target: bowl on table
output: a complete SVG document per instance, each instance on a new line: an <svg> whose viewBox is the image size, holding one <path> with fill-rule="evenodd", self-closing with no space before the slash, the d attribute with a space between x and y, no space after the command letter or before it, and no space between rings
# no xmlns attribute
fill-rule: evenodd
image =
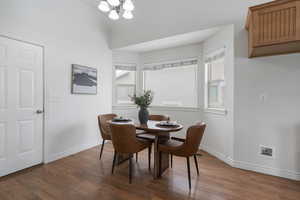
<svg viewBox="0 0 300 200"><path fill-rule="evenodd" d="M112 122L131 122L132 120L128 118L118 117L116 117L112 119Z"/></svg>
<svg viewBox="0 0 300 200"><path fill-rule="evenodd" d="M160 121L162 122L158 122L157 125L157 126L164 127L177 127L180 125L175 121Z"/></svg>

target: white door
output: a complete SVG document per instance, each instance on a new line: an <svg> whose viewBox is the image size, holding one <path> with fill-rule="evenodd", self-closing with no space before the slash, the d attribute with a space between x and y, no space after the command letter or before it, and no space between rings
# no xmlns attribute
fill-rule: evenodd
<svg viewBox="0 0 300 200"><path fill-rule="evenodd" d="M41 47L10 39L0 37L0 177L16 171L36 165L41 163L43 158L43 71L43 48Z"/></svg>

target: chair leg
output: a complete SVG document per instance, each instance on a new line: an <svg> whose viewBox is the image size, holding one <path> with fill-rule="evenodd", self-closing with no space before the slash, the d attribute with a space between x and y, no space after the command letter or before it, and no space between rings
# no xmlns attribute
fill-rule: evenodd
<svg viewBox="0 0 300 200"><path fill-rule="evenodd" d="M136 162L138 162L138 153L136 153Z"/></svg>
<svg viewBox="0 0 300 200"><path fill-rule="evenodd" d="M171 165L171 169L173 166L173 156L174 155L170 154Z"/></svg>
<svg viewBox="0 0 300 200"><path fill-rule="evenodd" d="M189 189L191 189L191 181L190 168L190 164L189 157L186 157L187 161L188 177L189 185Z"/></svg>
<svg viewBox="0 0 300 200"><path fill-rule="evenodd" d="M161 175L162 161L162 153L160 150L159 155L159 176L158 174L159 178Z"/></svg>
<svg viewBox="0 0 300 200"><path fill-rule="evenodd" d="M99 160L101 160L102 155L105 142L105 140L103 139L100 152Z"/></svg>
<svg viewBox="0 0 300 200"><path fill-rule="evenodd" d="M112 164L112 169L111 173L113 174L114 173L114 169L117 155L117 153L118 152L114 151L113 163Z"/></svg>
<svg viewBox="0 0 300 200"><path fill-rule="evenodd" d="M198 156L194 155L195 164L197 172L197 175L199 175L199 170L198 166L197 157Z"/></svg>
<svg viewBox="0 0 300 200"><path fill-rule="evenodd" d="M151 155L152 147L151 145L148 149L148 168L150 172L151 170Z"/></svg>
<svg viewBox="0 0 300 200"><path fill-rule="evenodd" d="M131 185L132 181L132 155L130 155L129 162L129 182Z"/></svg>

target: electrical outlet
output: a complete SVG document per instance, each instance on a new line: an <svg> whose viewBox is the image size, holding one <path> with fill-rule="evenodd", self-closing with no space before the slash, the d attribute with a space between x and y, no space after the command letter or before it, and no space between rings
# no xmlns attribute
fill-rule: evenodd
<svg viewBox="0 0 300 200"><path fill-rule="evenodd" d="M272 158L274 158L274 148L270 147L265 147L267 146L260 145L260 155Z"/></svg>
<svg viewBox="0 0 300 200"><path fill-rule="evenodd" d="M267 94L265 93L261 93L263 94L260 94L259 98L261 102L261 103L265 103L267 100Z"/></svg>

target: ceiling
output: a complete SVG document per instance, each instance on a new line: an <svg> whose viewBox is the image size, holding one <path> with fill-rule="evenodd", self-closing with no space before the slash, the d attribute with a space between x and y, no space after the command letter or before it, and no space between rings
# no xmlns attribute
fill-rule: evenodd
<svg viewBox="0 0 300 200"><path fill-rule="evenodd" d="M110 35L111 39L110 43L112 48L120 48L135 44L143 43L168 37L207 29L214 27L232 24L238 25L240 27L235 31L241 31L244 27L246 19L248 7L262 3L268 2L272 0L132 0L135 5L134 18L130 20L121 19L116 21L108 20L111 31ZM86 2L95 8L101 18L108 19L107 14L97 10L97 5L100 0L80 0Z"/></svg>
<svg viewBox="0 0 300 200"><path fill-rule="evenodd" d="M130 45L167 37L210 28L224 25L235 24L239 25L243 30L246 19L248 7L262 3L268 2L272 0L133 0L136 8L133 13L135 17L131 20L110 21L112 33L111 47L115 48L124 47Z"/></svg>
<svg viewBox="0 0 300 200"><path fill-rule="evenodd" d="M205 30L188 33L179 35L177 35L165 38L151 41L133 45L117 49L118 50L134 52L144 52L156 50L161 49L170 48L185 45L191 44L198 43L206 39L214 34L220 30L220 27L215 27L217 28L213 28Z"/></svg>

